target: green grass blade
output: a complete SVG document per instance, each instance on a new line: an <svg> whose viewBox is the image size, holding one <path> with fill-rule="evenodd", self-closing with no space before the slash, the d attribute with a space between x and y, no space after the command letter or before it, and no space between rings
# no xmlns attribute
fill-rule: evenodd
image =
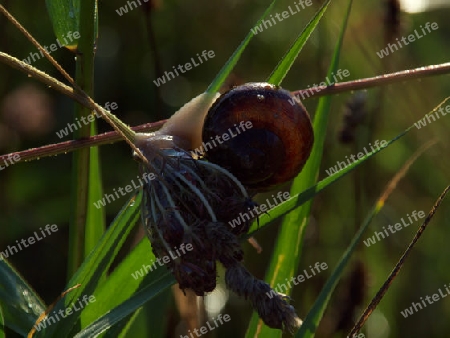
<svg viewBox="0 0 450 338"><path fill-rule="evenodd" d="M167 328L170 324L170 320L167 315L173 308L174 302L174 298L172 290L172 287L168 287L161 292L155 297L153 298L151 302L147 302L143 308L143 312L139 321L141 322L144 320L145 327L149 335L151 333L158 337L162 337L167 333ZM135 330L139 330L138 326ZM136 331L137 333L142 331Z"/></svg>
<svg viewBox="0 0 450 338"><path fill-rule="evenodd" d="M77 45L78 41L79 40L75 40L69 43L67 36L68 32L79 32L80 12L80 1L66 0L46 0L47 9L53 25L53 29L57 38L61 45L67 46L70 49L75 49Z"/></svg>
<svg viewBox="0 0 450 338"><path fill-rule="evenodd" d="M26 283L15 269L4 259L0 258L0 305L2 321L0 325L2 328L3 324L23 336L26 336L40 314L45 311L46 307L32 288ZM3 335L0 332L0 337Z"/></svg>
<svg viewBox="0 0 450 338"><path fill-rule="evenodd" d="M214 93L218 92L223 83L230 73L238 61L241 55L250 41L254 35L251 29L247 35L222 68L209 86L206 91L208 93ZM273 0L269 6L264 12L260 19L259 19L255 25L256 26L261 23L263 19L267 16L275 4L277 0Z"/></svg>
<svg viewBox="0 0 450 338"><path fill-rule="evenodd" d="M98 301L91 307L86 307L85 312L86 317L90 323L97 319L101 313L105 313L109 310L119 305L126 300L137 291L145 279L141 278L136 279L132 277L132 273L134 273L142 268L144 264L149 265L155 258L148 240L145 237L124 259L119 265L111 274L105 282L98 286L94 293L95 296ZM162 273L168 273L167 269L163 268L149 272L146 276L149 275L154 279L160 278Z"/></svg>
<svg viewBox="0 0 450 338"><path fill-rule="evenodd" d="M312 202L310 198L306 203L286 215L283 220L278 238L276 242L271 261L265 280L269 282L271 286L285 282L293 277L299 264L303 241L304 231L309 218ZM312 151L310 157L301 173L295 178L290 191L291 196L307 191L307 188L315 183L317 179L323 152L323 146L326 136L327 124L331 103L331 97L327 96L320 99L313 124L315 139ZM254 312L247 333L247 337L254 337L257 332L263 337L281 337L281 331L272 329L264 325ZM328 72L328 76L335 72L337 67L344 34L351 5L350 1L348 12L343 24L339 40L337 42L331 65ZM326 9L329 1L322 6L322 7L307 27L315 26ZM281 68L287 71L290 67L290 63L287 68L281 67L277 67L277 74L282 75ZM306 31L305 40L309 37L311 30L307 28ZM285 293L290 296L291 290L287 290ZM286 58L280 63L283 64ZM289 54L293 48L287 53Z"/></svg>
<svg viewBox="0 0 450 338"><path fill-rule="evenodd" d="M100 281L110 266L129 234L139 217L140 213L140 205L142 198L142 190L135 197L131 198L120 212L97 244L95 248L86 259L83 264L69 282L67 288L71 287L77 284L82 284L79 288L72 291L66 295L63 299L58 302L53 311L63 310L71 306L75 303L80 296L89 296L94 295ZM47 331L40 337L63 336L67 336L79 320L81 313L83 313L83 326L87 326L87 320L84 316L84 312L88 315L89 306L95 306L97 300L82 309L84 311L79 311L72 314L54 324L50 325Z"/></svg>
<svg viewBox="0 0 450 338"><path fill-rule="evenodd" d="M173 304L173 298L171 288L164 287L161 292L153 297L131 314L111 325L103 335L101 336L105 338L108 337L114 338L119 337L148 336L161 337L165 335L169 321L167 314Z"/></svg>
<svg viewBox="0 0 450 338"><path fill-rule="evenodd" d="M99 155L99 147L91 147L90 150L89 173L89 182L90 184L88 194L88 205L86 221L85 242L84 248L85 250L85 258L93 250L105 231L106 227L105 220L105 208L101 208L97 209L93 203L102 199L103 193ZM90 133L94 135L97 133L95 124L90 127L96 129Z"/></svg>
<svg viewBox="0 0 450 338"><path fill-rule="evenodd" d="M65 46L71 50L76 50L79 41L76 37L73 37L73 33L78 32L81 36L80 27L80 23L81 9L80 0L46 0L46 5L53 27L53 29L60 45ZM97 36L97 25L98 19L97 14L97 10L95 10L95 17L90 21L95 21L94 35ZM95 7L97 7L97 1L95 1Z"/></svg>
<svg viewBox="0 0 450 338"><path fill-rule="evenodd" d="M293 44L275 68L271 75L269 77L267 81L268 82L275 85L281 85L281 83L284 78L289 71L292 65L295 61L298 55L307 41L327 9L327 8L331 0L327 0L317 12L305 28L299 35Z"/></svg>
<svg viewBox="0 0 450 338"><path fill-rule="evenodd" d="M123 319L119 324L117 324L107 331L102 337L105 338L126 338L129 333L130 328L133 324L139 315L142 311L143 308L141 307L132 314ZM160 335L156 335L154 336L158 336ZM143 332L140 333L143 334Z"/></svg>
<svg viewBox="0 0 450 338"><path fill-rule="evenodd" d="M98 151L90 148L86 148L75 151L73 155L72 198L72 216L70 226L68 268L68 279L72 276L99 239L99 236L105 228L103 210L95 208L94 204L89 202L101 199L102 190L99 186L101 182L99 167ZM81 36L77 48L76 68L75 81L79 87L85 91L89 96L93 97L94 52L95 40L95 32L97 24L97 11L96 0L86 0L75 6L79 8L80 24L79 31ZM96 120L89 125L83 125L74 132L74 139L85 138L96 134ZM87 119L91 113L89 109L77 104L75 108L75 120Z"/></svg>
<svg viewBox="0 0 450 338"><path fill-rule="evenodd" d="M151 283L145 285L143 289L136 293L126 301L117 307L110 311L77 334L74 338L83 338L94 337L98 334L105 331L124 318L135 311L148 301L156 296L170 285L175 282L173 276L167 273L157 280L152 280Z"/></svg>
<svg viewBox="0 0 450 338"><path fill-rule="evenodd" d="M94 293L97 301L86 308L83 313L83 317L87 323L91 323L98 319L100 314L103 314L123 303L144 286L146 282L159 279L164 276L171 276L166 267L158 267L156 270L150 271L144 277L135 279L132 275L139 271L146 265L151 265L156 259L152 251L150 243L145 237L124 259L114 270L105 282L98 286ZM155 314L151 320L153 321L159 316L161 317L158 324L163 322L164 315L161 311L161 301L151 305L151 309ZM173 278L170 283L166 285L166 289L175 282ZM153 311L153 307L156 307L155 311ZM142 270L144 274L146 270Z"/></svg>

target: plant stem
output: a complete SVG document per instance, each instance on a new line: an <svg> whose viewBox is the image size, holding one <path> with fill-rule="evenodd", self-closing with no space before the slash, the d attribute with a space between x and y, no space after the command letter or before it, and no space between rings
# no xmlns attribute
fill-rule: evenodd
<svg viewBox="0 0 450 338"><path fill-rule="evenodd" d="M72 179L71 190L71 217L69 227L69 238L68 279L70 280L92 248L85 247L86 243L86 229L89 225L87 221L89 209L89 197L91 194L91 188L90 179L100 179L100 172L93 173L95 178L91 177L91 159L91 155L96 155L92 159L94 162L98 161L98 151L94 148L88 148L82 148L73 153ZM87 0L80 3L80 33L81 37L77 49L75 82L77 86L90 97L93 97L94 64L94 58L95 54L94 50L96 17L96 0ZM96 134L96 121L94 120L92 124L83 125L74 131L74 139L80 139L89 137ZM91 113L91 109L81 105L75 105L75 119L81 120L88 117Z"/></svg>
<svg viewBox="0 0 450 338"><path fill-rule="evenodd" d="M123 141L123 139L116 131L112 131L83 139L66 141L55 144L51 144L39 147L40 148L33 148L0 156L0 163L8 158L12 158L16 155L20 156L20 161L15 161L15 163L22 162L27 162L40 159L44 157L55 156L61 154L65 154L82 148L110 144L115 143L119 141ZM158 130L167 120L162 120L157 122L145 124L131 128L136 132L150 132Z"/></svg>
<svg viewBox="0 0 450 338"><path fill-rule="evenodd" d="M365 89L379 86L383 86L399 82L430 76L445 74L450 72L450 62L437 65L432 65L409 70L405 70L397 72L364 79L349 81L348 82L336 83L330 86L318 86L314 88L310 88L291 92L296 96L308 98L337 94L348 91Z"/></svg>

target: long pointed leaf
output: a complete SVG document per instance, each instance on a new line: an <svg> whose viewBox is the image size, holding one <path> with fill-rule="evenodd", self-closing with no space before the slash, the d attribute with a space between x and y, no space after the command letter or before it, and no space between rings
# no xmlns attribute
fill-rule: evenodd
<svg viewBox="0 0 450 338"><path fill-rule="evenodd" d="M298 55L321 19L325 12L331 0L327 0L317 12L305 28L299 35L293 44L288 51L283 57L278 64L268 79L267 82L271 83L275 85L280 85L282 81L289 71L292 65L295 61Z"/></svg>
<svg viewBox="0 0 450 338"><path fill-rule="evenodd" d="M25 337L35 322L36 318L47 308L30 286L26 283L15 269L4 259L0 259L0 306L5 325Z"/></svg>
<svg viewBox="0 0 450 338"><path fill-rule="evenodd" d="M73 153L72 196L72 215L70 225L68 268L68 277L71 277L94 246L105 227L103 211L98 209L90 202L101 198L101 179L99 169L98 149L84 148ZM77 49L75 82L89 96L93 97L94 63L97 17L97 7L96 0L72 1L74 8L79 8L79 17L78 21L80 37ZM74 132L74 140L96 135L96 121L94 120L89 124L83 125ZM75 108L75 118L81 120L89 118L91 113L89 109L77 104ZM76 13L71 12L63 14L70 16L61 18L71 21L70 15ZM68 0L64 0L60 3L67 3Z"/></svg>

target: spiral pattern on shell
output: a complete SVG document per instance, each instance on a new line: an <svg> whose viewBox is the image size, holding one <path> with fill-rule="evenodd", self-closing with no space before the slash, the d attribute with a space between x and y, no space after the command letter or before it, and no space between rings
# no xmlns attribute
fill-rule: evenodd
<svg viewBox="0 0 450 338"><path fill-rule="evenodd" d="M219 165L232 173L248 188L254 190L268 190L293 178L300 172L310 154L314 139L312 125L307 111L298 99L282 88L266 83L248 83L232 89L219 97L209 110L204 122L202 137L205 157L208 161ZM220 142L221 138L229 140ZM211 142L216 146L211 148Z"/></svg>

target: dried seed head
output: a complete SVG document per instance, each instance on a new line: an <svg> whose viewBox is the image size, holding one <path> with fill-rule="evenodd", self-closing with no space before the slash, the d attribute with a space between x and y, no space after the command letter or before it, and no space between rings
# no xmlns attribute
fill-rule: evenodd
<svg viewBox="0 0 450 338"><path fill-rule="evenodd" d="M189 153L179 148L168 148L153 152L149 158L150 167L141 164L141 172L149 171L160 177L155 180L148 182L144 187L145 200L142 213L149 238L156 255L160 257L167 255L172 248L182 245L192 244L193 249L179 257L179 262L171 261L168 265L182 289L191 288L198 296L213 290L216 284L216 262L223 255L225 261L242 260L243 255L235 234L231 233L227 227L222 225L231 219L235 212L245 212L246 206L244 202L248 197L244 187L231 175L218 166L199 160L194 160ZM223 245L217 246L223 237L227 241L236 240L233 248ZM243 224L240 232L248 231L250 221ZM144 149L143 154L149 153L148 149Z"/></svg>
<svg viewBox="0 0 450 338"><path fill-rule="evenodd" d="M225 278L227 286L238 294L251 300L253 306L267 325L292 333L300 326L301 322L294 310L280 294L274 292L268 284L252 276L241 264L243 253L239 240L239 236L248 232L252 219L243 222L238 226L229 225L240 213L246 213L255 203L250 199L246 190L234 176L220 166L201 160L193 159L190 153L178 147L167 137L159 136L140 142L139 147L148 160L149 164L141 164L141 173L149 172L156 175L157 179L147 182L144 186L144 200L142 212L143 221L155 255L160 258L169 255L173 249L190 244L193 249L168 262L167 266L173 274L182 290L191 289L200 297L216 288L216 260L220 261L227 270Z"/></svg>

